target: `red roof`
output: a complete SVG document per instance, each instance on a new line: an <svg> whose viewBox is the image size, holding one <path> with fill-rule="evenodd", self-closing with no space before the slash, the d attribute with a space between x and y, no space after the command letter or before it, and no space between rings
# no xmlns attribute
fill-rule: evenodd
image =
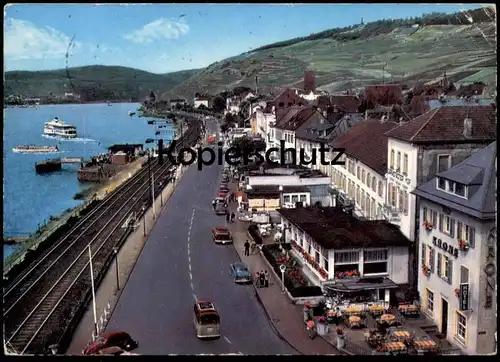
<svg viewBox="0 0 500 362"><path fill-rule="evenodd" d="M387 136L408 142L415 143L432 143L459 142L480 141L485 143L489 143L496 140L496 120L494 108L490 105L474 105L472 106L445 106L429 111L398 127L388 132ZM465 117L472 119L472 137L465 137L463 133Z"/></svg>
<svg viewBox="0 0 500 362"><path fill-rule="evenodd" d="M332 96L331 99L331 104L348 113L353 113L358 112L358 108L361 104L361 101L359 97L351 95L343 95L339 96Z"/></svg>
<svg viewBox="0 0 500 362"><path fill-rule="evenodd" d="M344 148L347 154L357 159L381 175L385 175L387 168L387 147L388 137L384 134L388 131L398 126L398 123L390 121L382 123L378 120L370 119L355 125L343 135L335 140L333 147Z"/></svg>
<svg viewBox="0 0 500 362"><path fill-rule="evenodd" d="M288 111L279 118L276 123L275 127L279 129L283 129L293 131L297 130L301 126L316 112L319 112L311 107L303 107L293 106L288 108L287 107Z"/></svg>

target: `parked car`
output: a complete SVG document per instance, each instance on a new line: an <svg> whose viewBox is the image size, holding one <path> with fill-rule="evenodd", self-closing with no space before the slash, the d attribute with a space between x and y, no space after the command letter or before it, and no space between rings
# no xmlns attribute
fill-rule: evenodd
<svg viewBox="0 0 500 362"><path fill-rule="evenodd" d="M87 355L96 354L100 351L107 348L112 347L118 347L126 351L132 350L138 347L138 342L132 339L130 335L126 332L122 331L117 331L115 332L106 332L100 335L95 341L90 343L82 352L82 354Z"/></svg>
<svg viewBox="0 0 500 362"><path fill-rule="evenodd" d="M228 244L233 243L232 235L228 229L229 228L223 227L217 227L213 229L212 230L213 241L217 244Z"/></svg>
<svg viewBox="0 0 500 362"><path fill-rule="evenodd" d="M231 264L230 265L230 273L234 279L235 284L236 283L248 283L252 282L252 276L250 271L246 264L242 262L236 262Z"/></svg>

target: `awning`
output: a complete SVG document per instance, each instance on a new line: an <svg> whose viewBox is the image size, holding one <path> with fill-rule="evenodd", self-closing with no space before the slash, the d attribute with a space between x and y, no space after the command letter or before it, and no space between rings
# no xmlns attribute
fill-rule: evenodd
<svg viewBox="0 0 500 362"><path fill-rule="evenodd" d="M400 287L390 279L386 277L375 277L373 278L358 278L354 279L334 280L328 280L322 283L323 287L337 292L353 292L365 290L388 289L394 289Z"/></svg>

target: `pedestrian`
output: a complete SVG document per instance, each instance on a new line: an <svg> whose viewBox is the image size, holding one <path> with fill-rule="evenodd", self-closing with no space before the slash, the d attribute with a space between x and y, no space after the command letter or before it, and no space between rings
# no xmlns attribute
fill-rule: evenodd
<svg viewBox="0 0 500 362"><path fill-rule="evenodd" d="M260 274L261 273L257 272L255 274L255 279L256 287L259 288L260 288Z"/></svg>
<svg viewBox="0 0 500 362"><path fill-rule="evenodd" d="M263 288L265 285L265 275L263 270L262 269L259 275L260 284Z"/></svg>
<svg viewBox="0 0 500 362"><path fill-rule="evenodd" d="M234 223L235 218L235 214L233 211L231 214L231 222Z"/></svg>
<svg viewBox="0 0 500 362"><path fill-rule="evenodd" d="M226 221L229 222L230 222L230 215L228 212L226 215Z"/></svg>
<svg viewBox="0 0 500 362"><path fill-rule="evenodd" d="M216 208L216 203L217 203L215 199L213 199L212 204L213 209L215 210Z"/></svg>
<svg viewBox="0 0 500 362"><path fill-rule="evenodd" d="M269 274L267 270L265 270L264 275L264 284L266 288L269 287Z"/></svg>
<svg viewBox="0 0 500 362"><path fill-rule="evenodd" d="M245 256L249 256L250 244L248 240L246 240L246 242L244 244L244 250L245 248L244 254Z"/></svg>

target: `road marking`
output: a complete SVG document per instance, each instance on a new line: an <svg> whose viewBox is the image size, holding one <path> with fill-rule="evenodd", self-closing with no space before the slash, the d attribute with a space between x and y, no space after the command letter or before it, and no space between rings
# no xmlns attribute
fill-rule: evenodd
<svg viewBox="0 0 500 362"><path fill-rule="evenodd" d="M191 273L192 266L191 268L191 264L188 265L190 271Z"/></svg>
<svg viewBox="0 0 500 362"><path fill-rule="evenodd" d="M194 286L192 282L192 280L190 284L192 290L194 290Z"/></svg>
<svg viewBox="0 0 500 362"><path fill-rule="evenodd" d="M188 255L188 262L189 262L189 264L191 264L191 258L190 258L190 255ZM188 253L189 254L189 253Z"/></svg>
<svg viewBox="0 0 500 362"><path fill-rule="evenodd" d="M224 338L230 345L231 343L231 342L225 335Z"/></svg>
<svg viewBox="0 0 500 362"><path fill-rule="evenodd" d="M190 271L189 275L191 280L193 279L192 273Z"/></svg>
<svg viewBox="0 0 500 362"><path fill-rule="evenodd" d="M193 297L196 302L198 300L197 296L193 293Z"/></svg>

